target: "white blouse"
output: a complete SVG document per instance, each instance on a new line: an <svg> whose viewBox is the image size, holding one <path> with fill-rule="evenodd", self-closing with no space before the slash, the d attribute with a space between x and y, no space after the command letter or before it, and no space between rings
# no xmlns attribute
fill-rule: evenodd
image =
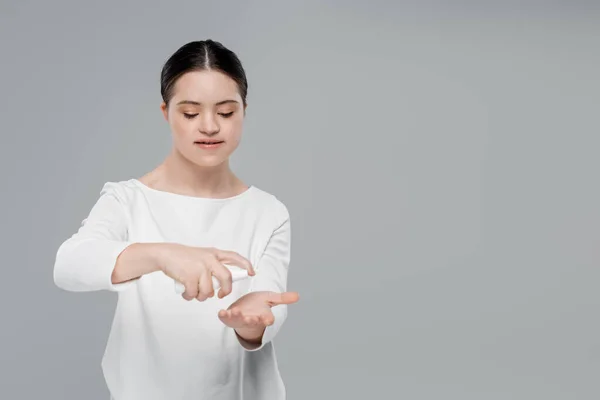
<svg viewBox="0 0 600 400"><path fill-rule="evenodd" d="M219 320L218 311L226 308L240 297L251 291L286 292L291 242L290 217L286 206L273 195L252 185L242 194L222 199L195 197L160 191L147 186L137 179L117 182L107 182L102 189L99 198L77 232L63 243L57 251L53 277L57 286L64 290L77 292L106 290L118 293L118 301L105 353L101 364L107 385L113 400L284 400L286 391L278 369L273 340L287 317L287 305L273 306L275 323L267 327L260 347L250 350L242 346L234 331ZM136 242L169 242L234 251L249 259L256 271L256 275L233 284L233 292L221 300L215 296L203 302L185 300L175 292L174 281L161 271L152 273L124 283L112 284L111 277L117 257L127 246Z"/></svg>

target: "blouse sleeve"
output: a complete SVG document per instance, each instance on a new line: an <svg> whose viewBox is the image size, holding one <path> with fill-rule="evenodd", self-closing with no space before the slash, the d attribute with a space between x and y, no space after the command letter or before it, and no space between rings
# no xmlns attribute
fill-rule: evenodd
<svg viewBox="0 0 600 400"><path fill-rule="evenodd" d="M122 200L116 193L115 184L107 183L103 188L98 199L87 216L82 222L77 232L67 239L60 245L56 254L53 276L55 284L60 288L67 291L80 292L105 290L112 291L121 291L134 284L136 280L113 284L111 277L118 257L124 249L132 243L127 240L127 226L128 216Z"/></svg>
<svg viewBox="0 0 600 400"><path fill-rule="evenodd" d="M250 291L269 291L281 293L287 291L288 272L289 268L291 251L291 225L289 215L286 208L285 219L274 231L262 255L255 266L256 275L252 277L252 281L250 287ZM257 351L273 340L281 328L287 317L287 305L277 305L271 308L274 316L274 323L266 328L260 345L256 347L245 347L249 351Z"/></svg>

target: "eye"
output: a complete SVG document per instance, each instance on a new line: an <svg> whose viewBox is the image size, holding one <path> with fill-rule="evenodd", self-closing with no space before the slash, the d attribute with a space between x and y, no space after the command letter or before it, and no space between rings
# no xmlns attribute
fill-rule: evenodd
<svg viewBox="0 0 600 400"><path fill-rule="evenodd" d="M235 112L231 111L233 112L225 113L220 113L218 114L225 118L227 118L231 117L231 115Z"/></svg>
<svg viewBox="0 0 600 400"><path fill-rule="evenodd" d="M188 119L192 119L198 115L199 114L194 114L184 113L184 117Z"/></svg>

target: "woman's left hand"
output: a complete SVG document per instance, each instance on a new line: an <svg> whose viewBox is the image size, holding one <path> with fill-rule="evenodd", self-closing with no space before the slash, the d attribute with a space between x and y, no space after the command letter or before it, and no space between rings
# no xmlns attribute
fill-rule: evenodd
<svg viewBox="0 0 600 400"><path fill-rule="evenodd" d="M266 291L252 292L241 297L229 306L227 310L220 310L218 314L220 320L226 325L234 329L241 338L252 344L260 344L266 327L274 323L274 316L271 310L272 307L279 305L296 303L299 299L299 295L295 292L289 292L281 293Z"/></svg>

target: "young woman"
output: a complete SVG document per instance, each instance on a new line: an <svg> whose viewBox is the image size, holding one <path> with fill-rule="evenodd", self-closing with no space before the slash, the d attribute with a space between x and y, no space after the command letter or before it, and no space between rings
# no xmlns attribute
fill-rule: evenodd
<svg viewBox="0 0 600 400"><path fill-rule="evenodd" d="M113 400L237 400L285 399L285 389L278 368L273 342L287 315L287 305L298 301L298 293L286 291L290 254L290 216L285 205L273 195L254 186L244 184L230 169L229 158L239 144L246 110L247 80L241 63L236 55L218 42L208 40L186 43L168 59L161 73L162 112L172 131L173 148L162 163L139 179L105 183L97 201L77 231L58 248L54 270L54 281L59 288L75 292L105 290L118 292L118 302L102 365L106 382ZM232 282L232 273L247 270L248 278ZM186 289L181 295L174 290L177 281ZM215 294L213 282L218 282L221 287Z"/></svg>

